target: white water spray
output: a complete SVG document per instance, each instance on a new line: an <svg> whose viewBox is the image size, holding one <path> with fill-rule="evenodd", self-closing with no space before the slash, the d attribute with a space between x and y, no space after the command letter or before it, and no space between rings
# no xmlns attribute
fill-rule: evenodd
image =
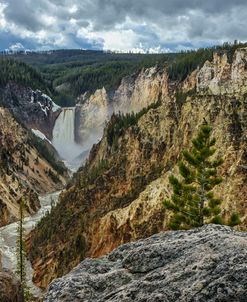
<svg viewBox="0 0 247 302"><path fill-rule="evenodd" d="M82 152L82 146L81 146L75 142L75 107L71 107L69 108L63 108L61 112L56 121L53 131L53 138L52 142L62 159L63 159L70 163Z"/></svg>

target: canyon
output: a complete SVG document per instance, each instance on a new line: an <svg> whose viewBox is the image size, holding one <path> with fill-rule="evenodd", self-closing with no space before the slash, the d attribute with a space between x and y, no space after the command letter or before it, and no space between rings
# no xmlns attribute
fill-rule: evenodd
<svg viewBox="0 0 247 302"><path fill-rule="evenodd" d="M120 94L123 89L121 102L117 103L117 97L109 98L113 93L106 93L105 89L98 90L83 104L68 108L61 108L55 104L49 96L42 92L14 82L10 82L0 88L0 111L1 117L0 121L1 135L1 163L2 167L0 183L2 187L1 193L0 236L3 269L15 270L16 262L15 247L17 226L14 222L18 219L20 198L26 195L26 203L25 220L25 227L29 232L38 221L50 208L46 206L46 194L60 189L64 186L68 176L65 166L58 161L60 156L69 168L76 169L85 159L94 143L101 138L105 124L112 114L121 110L123 112L137 112L157 99L156 88L152 82L157 71L156 67L149 70L143 70L141 74L124 78L115 94ZM133 78L138 77L142 81L146 81L150 87L146 92L146 102L141 101L137 92L140 87L133 85ZM40 294L29 279L32 272L28 262L28 283L35 295ZM129 100L125 96L126 88L129 92ZM152 95L151 102L148 98Z"/></svg>
<svg viewBox="0 0 247 302"><path fill-rule="evenodd" d="M156 67L147 69L143 69L140 73L129 76L123 78L120 85L114 90L108 91L104 88L96 90L93 94L83 95L79 97L76 107L65 108L61 108L58 113L54 126L50 131L52 134L52 142L59 154L74 170L83 164L92 146L100 140L103 134L104 127L109 120L113 113L120 112L124 114L133 112L137 113L159 99L159 94L163 92L167 94L167 75Z"/></svg>
<svg viewBox="0 0 247 302"><path fill-rule="evenodd" d="M232 210L237 210L241 216L240 230L247 227L246 196L246 171L247 163L246 134L247 102L246 98L247 76L246 62L247 58L247 48L241 48L236 51L232 58L225 52L216 52L212 62L206 61L204 65L193 72L182 82L171 82L165 69L156 67L141 71L139 75L135 75L124 78L116 90L109 93L104 88L97 91L75 109L75 139L77 143L100 141L93 146L85 163L74 175L72 181L60 195L60 201L32 232L28 240L29 257L35 270L34 283L45 289L52 280L67 273L85 258L102 256L122 244L148 237L166 229L169 215L162 207L162 200L170 197L171 191L168 180L169 174L178 172L176 167L182 149L190 147L190 143L201 124L206 122L213 126L213 134L217 140L217 155L223 156L224 162L220 170L224 180L215 193L222 197L225 218ZM119 111L125 113L141 111L138 115L132 116L131 125L127 123L128 116L115 114ZM103 125L109 119L106 127ZM91 129L93 134L91 139Z"/></svg>
<svg viewBox="0 0 247 302"><path fill-rule="evenodd" d="M29 276L32 272L30 262L33 268L33 282L42 289L49 289L46 299L51 302L54 298L65 301L77 295L86 295L82 288L90 286L84 278L84 263L94 269L94 260L83 259L103 257L96 261L100 268L104 261L109 261L110 275L116 267L105 255L109 253L113 254L126 248L131 255L139 245L145 250L156 245L166 245L166 232L143 241L138 241L168 229L169 213L163 209L162 201L172 195L168 178L173 173L178 174L177 164L183 149L190 148L191 141L202 124L209 123L213 128L213 135L217 140L217 156L222 156L224 160L219 172L223 177L223 182L214 192L222 198L223 217L227 218L232 211L240 212L241 222L237 230L246 230L247 224L246 198L247 194L246 184L247 154L246 144L247 130L246 124L247 114L247 48L238 48L233 55L223 51L214 52L212 61L207 61L181 81L171 81L167 68L158 66L141 70L137 73L124 77L115 89L107 90L103 87L90 94L80 96L75 107L58 107L46 93L16 83L10 82L0 88L0 188L1 192L0 207L0 236L2 259L5 268L12 269L15 262L14 248L16 235L16 224L21 196L25 195L27 205L25 211L27 228L30 232L27 239ZM126 288L119 294L113 290L113 296L106 290L105 295L117 300L120 296L127 301L132 287L133 277L130 273ZM223 227L209 226L204 228L211 234L218 234L221 239L232 231ZM187 232L193 242L204 236L205 230ZM56 192L56 206L50 201L49 193L63 189L59 197ZM70 277L77 282L79 292L69 283ZM95 300L99 299L97 291L89 290ZM241 233L234 233L231 240L239 240ZM188 235L171 233L175 239ZM143 261L150 262L150 258L143 253ZM65 165L75 173L69 178L69 172ZM230 246L232 257L237 257ZM119 272L125 278L122 267ZM211 247L216 242L207 242ZM115 288L123 285L116 282ZM163 293L157 291L157 298ZM179 300L185 294L180 292ZM154 275L159 272L152 268Z"/></svg>
<svg viewBox="0 0 247 302"><path fill-rule="evenodd" d="M54 165L51 158L46 159L36 147L40 145L42 150L51 148L50 157L52 154L52 146L48 143L42 141L15 120L7 108L0 108L0 164L1 168L0 177L0 190L1 194L0 203L0 227L17 220L19 213L19 200L24 194L26 197L26 215L32 215L38 210L40 206L38 194L55 191L63 187L66 181L66 174L59 176L57 170L59 166ZM61 166L64 171L67 170Z"/></svg>

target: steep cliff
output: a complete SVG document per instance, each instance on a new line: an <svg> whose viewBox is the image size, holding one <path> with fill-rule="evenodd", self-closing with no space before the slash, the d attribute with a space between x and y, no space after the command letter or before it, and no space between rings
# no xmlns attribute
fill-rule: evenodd
<svg viewBox="0 0 247 302"><path fill-rule="evenodd" d="M108 94L104 88L98 90L86 100L84 104L76 107L76 112L75 123L76 125L75 130L75 140L79 143L83 144L85 148L86 147L90 148L94 142L95 143L102 135L105 122L109 119L111 112L110 104Z"/></svg>
<svg viewBox="0 0 247 302"><path fill-rule="evenodd" d="M23 124L28 128L41 131L44 134L50 139L52 138L52 131L57 117L60 111L58 106L54 104L50 97L43 93L39 90L34 90L26 86L13 82L9 82L5 85L0 85L0 106L8 108L18 121Z"/></svg>
<svg viewBox="0 0 247 302"><path fill-rule="evenodd" d="M66 169L55 160L52 156L52 147L47 147L45 142L43 142L37 138L25 128L24 128L16 121L8 110L0 107L0 191L0 227L13 221L18 217L19 205L19 199L24 193L27 202L26 211L27 214L34 214L39 208L38 192L40 194L51 191L58 190L65 182L65 178L61 174L66 173ZM44 156L45 149L48 153L46 159Z"/></svg>
<svg viewBox="0 0 247 302"><path fill-rule="evenodd" d="M44 302L82 301L95 302L108 301L115 302L168 301L191 301L225 301L240 302L246 300L247 282L247 269L245 260L247 256L247 234L234 231L228 227L209 225L198 229L184 232L170 232L157 234L147 239L123 245L106 256L99 259L86 259L71 272L67 275L52 282L45 297Z"/></svg>
<svg viewBox="0 0 247 302"><path fill-rule="evenodd" d="M7 302L24 302L23 292L22 291L20 282L13 273L9 271L2 268L1 257L1 253L0 255L0 301Z"/></svg>
<svg viewBox="0 0 247 302"><path fill-rule="evenodd" d="M245 67L247 56L246 49L240 49L235 52L231 62L225 54L215 54L212 62L206 62L202 68L195 71L182 83L171 83L165 71L155 72L150 76L149 89L147 89L148 81L140 81L144 86L137 86L135 99L126 97L126 102L136 100L135 105L144 100L143 108L148 105L147 100L151 102L158 101L139 114L125 117L113 115L100 142L92 148L89 159L84 167L80 169L74 178L74 183L62 194L59 205L52 210L51 214L44 218L31 235L29 254L35 271L34 281L40 286L45 288L52 279L67 272L86 257L98 257L110 251L121 244L149 236L167 228L167 214L162 207L161 201L172 193L167 179L172 171L176 172L176 166L181 151L189 146L191 140L204 120L212 125L217 142L218 155L224 156L224 164L221 169L224 181L217 191L223 199L224 213L226 217L231 209L237 209L241 215L241 228L247 227L247 209L246 205L247 187L246 169L247 163L246 134L247 102L245 95L245 81L247 74ZM127 94L128 88L122 90L123 95ZM143 73L150 75L150 70Z"/></svg>
<svg viewBox="0 0 247 302"><path fill-rule="evenodd" d="M142 71L138 74L134 74L123 78L119 87L115 90L107 92L104 88L98 90L84 101L85 103L81 106L77 106L76 113L76 141L91 146L91 144L101 138L106 121L108 121L113 112L117 113L119 112L126 113L137 112L160 99L161 95L168 95L168 87L167 74L162 70L157 67L153 67Z"/></svg>
<svg viewBox="0 0 247 302"><path fill-rule="evenodd" d="M202 69L199 72L197 78L197 90L199 93L203 92L212 95L225 95L229 94L238 96L239 94L244 95L247 91L247 72L246 74L247 66L247 51L246 47L241 49L237 50L233 58L232 63L226 53L223 52L214 54L213 62L206 62Z"/></svg>

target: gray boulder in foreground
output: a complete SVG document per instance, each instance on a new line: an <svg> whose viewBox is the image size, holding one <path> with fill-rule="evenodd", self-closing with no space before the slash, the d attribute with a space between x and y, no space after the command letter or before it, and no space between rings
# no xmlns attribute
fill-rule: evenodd
<svg viewBox="0 0 247 302"><path fill-rule="evenodd" d="M207 225L203 227L188 231L181 231L161 233L147 239L128 244L122 245L107 256L97 259L86 259L66 276L55 280L51 283L44 301L49 302L63 301L70 302L101 302L105 301L124 302L142 302L213 301L222 302L247 301L247 233L236 232L227 226Z"/></svg>

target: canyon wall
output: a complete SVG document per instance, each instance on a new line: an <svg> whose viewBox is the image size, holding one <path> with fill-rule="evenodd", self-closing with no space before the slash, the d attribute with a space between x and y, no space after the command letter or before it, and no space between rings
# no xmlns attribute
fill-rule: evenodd
<svg viewBox="0 0 247 302"><path fill-rule="evenodd" d="M97 257L109 252L121 244L149 236L162 230L166 230L169 214L162 208L162 200L170 197L171 189L168 180L169 174L178 172L176 166L182 150L190 147L191 140L196 134L201 124L207 122L213 126L213 134L217 140L217 155L225 159L220 171L225 181L215 190L223 200L224 215L227 217L232 210L239 210L241 217L241 228L247 228L247 209L246 205L247 189L247 150L246 146L247 130L247 103L245 86L247 75L246 63L247 53L246 49L238 49L231 60L223 53L215 54L212 62L206 62L202 68L195 71L182 83L170 83L166 71L144 71L139 75L140 85L136 85L136 77L125 89L122 85L123 102L133 101L140 110L139 103L143 101L143 108L151 102L160 101L138 116L128 125L124 124L121 117L113 115L104 131L103 137L99 143L93 146L85 166L79 169L72 184L60 197L60 202L32 233L29 242L29 255L35 270L34 281L41 287L46 288L52 279L66 273L86 257ZM129 87L139 87L133 90L128 95ZM124 125L123 129L119 129L118 125ZM104 103L111 104L107 99Z"/></svg>
<svg viewBox="0 0 247 302"><path fill-rule="evenodd" d="M45 159L41 152L47 151L51 149L47 155L52 155L53 150L49 143L43 142L43 143L25 128L22 127L13 117L7 108L0 108L0 195L0 227L14 221L18 218L19 206L20 199L24 194L26 201L26 214L33 215L39 208L38 194L42 194L60 189L65 183L66 169L59 165L53 157ZM59 174L59 167L65 171L65 176ZM37 149L38 145L41 149Z"/></svg>
<svg viewBox="0 0 247 302"><path fill-rule="evenodd" d="M159 100L162 95L168 95L167 75L163 70L159 70L156 66L142 71L138 74L128 76L123 78L119 87L112 91L108 92L104 88L99 89L86 100L84 104L76 107L76 141L91 148L92 143L94 143L102 137L104 126L114 112L117 113L119 112L124 113L138 112L152 103Z"/></svg>
<svg viewBox="0 0 247 302"><path fill-rule="evenodd" d="M18 121L27 127L27 128L41 131L48 139L52 140L52 132L56 119L60 112L60 108L55 104L53 102L50 97L38 90L35 91L28 87L23 86L13 82L9 82L8 84L3 87L0 87L0 106L8 108Z"/></svg>

